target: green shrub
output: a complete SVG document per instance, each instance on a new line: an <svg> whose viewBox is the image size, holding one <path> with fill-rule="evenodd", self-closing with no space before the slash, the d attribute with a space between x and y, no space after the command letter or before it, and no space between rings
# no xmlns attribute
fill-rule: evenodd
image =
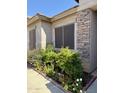
<svg viewBox="0 0 124 93"><path fill-rule="evenodd" d="M81 91L82 86L81 86L83 81L82 79L82 82L78 82L74 81L78 78L82 78L83 76L83 68L81 64L80 57L79 59L79 55L78 53L71 50L67 48L61 48L61 50L56 52L55 52L53 47L52 45L48 45L46 49L41 49L37 51L34 51L28 54L28 60L35 68L36 69L40 71L43 70L43 72L47 74L48 76L53 78L54 80L58 81L63 85L65 90L69 90L74 92L72 93L79 93L80 89ZM78 85L77 87L77 82L78 84Z"/></svg>
<svg viewBox="0 0 124 93"><path fill-rule="evenodd" d="M66 48L67 49L63 48L62 48L58 54L57 57L57 61L56 62L59 68L61 68L62 72L65 71L66 65L65 64L69 61L69 57L70 57L72 52Z"/></svg>
<svg viewBox="0 0 124 93"><path fill-rule="evenodd" d="M56 54L55 52L51 51L49 52L45 52L45 53L42 58L45 64L51 64L55 62Z"/></svg>
<svg viewBox="0 0 124 93"><path fill-rule="evenodd" d="M57 62L58 67L61 68L62 72L65 72L70 78L74 79L78 78L82 76L83 70L79 56L79 54L70 50L71 49L66 48L62 48L58 54L56 64Z"/></svg>
<svg viewBox="0 0 124 93"><path fill-rule="evenodd" d="M51 77L54 76L55 72L54 70L54 66L52 65L48 66L50 65L44 67L44 71L47 75Z"/></svg>
<svg viewBox="0 0 124 93"><path fill-rule="evenodd" d="M53 50L54 49L47 48L44 53L42 57L42 61L44 62L45 68L44 66L44 71L47 75L51 77L52 76L55 74L54 68L55 64L56 54Z"/></svg>
<svg viewBox="0 0 124 93"><path fill-rule="evenodd" d="M65 84L64 87L65 90L68 90L69 85L67 84Z"/></svg>
<svg viewBox="0 0 124 93"><path fill-rule="evenodd" d="M37 71L38 70L41 71L42 69L41 62L37 61L36 60L33 64L33 65Z"/></svg>
<svg viewBox="0 0 124 93"><path fill-rule="evenodd" d="M54 51L54 48L52 44L47 44L46 50L47 52Z"/></svg>
<svg viewBox="0 0 124 93"><path fill-rule="evenodd" d="M82 78L78 79L77 78L73 84L72 83L70 90L71 88L72 93L83 93L83 92L82 88L83 90L82 83Z"/></svg>
<svg viewBox="0 0 124 93"><path fill-rule="evenodd" d="M36 56L34 55L37 55L38 51L36 50L31 50L33 51L28 51L27 54L27 61L28 63L33 64L36 60Z"/></svg>
<svg viewBox="0 0 124 93"><path fill-rule="evenodd" d="M42 60L42 56L44 53L43 54L44 50L40 49L38 50L28 51L28 60L27 58L28 63L32 64L31 65L35 67L35 69L40 70L44 69L43 68L43 64L44 64Z"/></svg>
<svg viewBox="0 0 124 93"><path fill-rule="evenodd" d="M53 45L48 45L46 49L47 50L44 50L42 57L42 61L43 61L45 66L50 65L48 66L54 65L55 65L56 55L57 57L57 55L52 46Z"/></svg>

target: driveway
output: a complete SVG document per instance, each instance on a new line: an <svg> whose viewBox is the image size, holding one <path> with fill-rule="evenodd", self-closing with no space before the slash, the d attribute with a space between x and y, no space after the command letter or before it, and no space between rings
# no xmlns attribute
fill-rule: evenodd
<svg viewBox="0 0 124 93"><path fill-rule="evenodd" d="M30 68L28 68L27 71L27 93L64 93L62 90L57 87L52 83L48 80L46 79L41 75L32 69Z"/></svg>

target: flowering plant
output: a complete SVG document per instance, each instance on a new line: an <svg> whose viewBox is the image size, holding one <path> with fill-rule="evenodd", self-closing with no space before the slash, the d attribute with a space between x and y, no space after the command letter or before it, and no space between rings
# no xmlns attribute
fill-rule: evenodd
<svg viewBox="0 0 124 93"><path fill-rule="evenodd" d="M74 83L72 84L73 88L73 90L72 88L73 93L83 93L82 88L82 78L78 78L80 79L76 79Z"/></svg>

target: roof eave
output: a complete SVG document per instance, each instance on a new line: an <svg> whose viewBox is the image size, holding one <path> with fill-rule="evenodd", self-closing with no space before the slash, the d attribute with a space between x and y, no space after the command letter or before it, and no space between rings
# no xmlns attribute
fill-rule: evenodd
<svg viewBox="0 0 124 93"><path fill-rule="evenodd" d="M79 3L79 0L75 0L75 1Z"/></svg>

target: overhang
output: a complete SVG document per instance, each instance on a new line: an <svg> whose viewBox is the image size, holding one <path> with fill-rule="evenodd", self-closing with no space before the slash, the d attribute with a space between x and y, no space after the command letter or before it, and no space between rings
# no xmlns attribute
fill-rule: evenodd
<svg viewBox="0 0 124 93"><path fill-rule="evenodd" d="M35 16L28 18L30 17L27 17L28 21L27 19L27 25L29 25L37 21L42 21L53 22L68 16L73 14L77 12L78 6L75 6L59 14L54 16L51 18L50 18L39 13L38 12Z"/></svg>
<svg viewBox="0 0 124 93"><path fill-rule="evenodd" d="M44 21L50 22L50 20L51 18L45 16L39 13L37 13L37 14L29 19L28 17L27 24L28 25L29 25L39 20Z"/></svg>
<svg viewBox="0 0 124 93"><path fill-rule="evenodd" d="M75 0L75 1L79 3L79 0Z"/></svg>
<svg viewBox="0 0 124 93"><path fill-rule="evenodd" d="M76 13L77 12L78 6L75 6L71 8L57 15L52 17L51 22L61 19L72 14Z"/></svg>

